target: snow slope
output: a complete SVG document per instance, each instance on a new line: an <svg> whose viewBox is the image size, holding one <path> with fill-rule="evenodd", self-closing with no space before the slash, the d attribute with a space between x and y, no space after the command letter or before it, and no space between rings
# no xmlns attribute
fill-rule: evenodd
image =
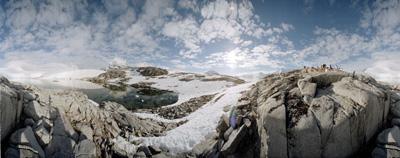
<svg viewBox="0 0 400 158"><path fill-rule="evenodd" d="M177 153L189 151L197 144L206 138L206 136L215 132L215 129L220 118L224 114L223 109L226 106L234 106L237 102L238 98L241 96L241 92L249 89L252 83L243 84L229 88L219 94L211 101L196 111L184 118L188 120L188 122L172 130L168 131L166 136L156 137L134 137L133 140L141 140L144 144L149 145L157 146L163 148L169 149L171 153ZM214 99L221 97L218 101Z"/></svg>
<svg viewBox="0 0 400 158"><path fill-rule="evenodd" d="M168 106L173 106L178 105L192 98L207 95L213 94L221 92L229 87L233 86L233 82L221 81L207 81L209 82L197 80L187 81L179 81L179 77L168 75L157 77L146 77L138 75L139 74L132 73L131 78L127 84L131 84L141 82L155 82L150 86L161 89L171 90L179 94L179 99L176 103Z"/></svg>

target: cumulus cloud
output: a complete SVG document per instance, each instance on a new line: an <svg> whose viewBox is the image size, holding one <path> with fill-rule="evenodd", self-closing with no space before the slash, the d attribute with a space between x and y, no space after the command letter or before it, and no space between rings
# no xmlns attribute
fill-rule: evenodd
<svg viewBox="0 0 400 158"><path fill-rule="evenodd" d="M175 69L207 69L227 67L241 69L263 69L274 70L292 66L313 65L324 63L346 65L355 58L367 61L378 60L378 56L390 52L394 52L400 49L400 0L384 1L377 1L364 9L360 24L361 31L348 32L334 28L327 28L315 27L312 38L303 44L296 46L286 34L297 30L294 25L287 23L273 24L261 22L251 1L243 0L236 1L220 0L209 1L181 0L177 1L167 0L134 1L124 0L102 0L97 3L87 0L75 0L71 1L55 0L10 0L0 6L0 61L5 65L10 65L14 66L24 61L25 65L53 64L62 69L69 67L82 68L106 67L117 56L132 65L157 65L168 66ZM314 0L304 0L305 6L312 10ZM34 68L43 71L47 66Z"/></svg>

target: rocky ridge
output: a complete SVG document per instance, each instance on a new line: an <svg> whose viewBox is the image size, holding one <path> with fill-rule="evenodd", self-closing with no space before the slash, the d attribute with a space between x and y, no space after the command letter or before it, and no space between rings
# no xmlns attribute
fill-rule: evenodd
<svg viewBox="0 0 400 158"><path fill-rule="evenodd" d="M105 102L99 105L91 101L82 93L74 91L42 90L32 86L17 85L9 82L6 78L2 77L0 81L1 113L1 140L2 146L5 151L1 153L6 157L110 157L114 156L131 157L145 149L154 147L143 146L138 142L129 141L131 136L154 136L161 135L165 132L176 127L182 123L166 123L160 122L150 119L142 119L137 117L121 105L113 102ZM154 150L145 154L159 154L160 150Z"/></svg>
<svg viewBox="0 0 400 158"><path fill-rule="evenodd" d="M191 151L198 157L333 157L370 156L378 133L387 127L387 123L396 111L400 97L387 86L380 84L370 77L353 73L349 73L323 66L319 68L306 68L285 73L273 74L266 77L253 86L253 88L242 96L237 105L232 108L229 113L221 118L215 136L200 143ZM400 132L399 127L395 126L381 133L377 138L378 145L372 154L375 157L391 157L399 155L398 145ZM398 122L396 118L391 120L394 125Z"/></svg>

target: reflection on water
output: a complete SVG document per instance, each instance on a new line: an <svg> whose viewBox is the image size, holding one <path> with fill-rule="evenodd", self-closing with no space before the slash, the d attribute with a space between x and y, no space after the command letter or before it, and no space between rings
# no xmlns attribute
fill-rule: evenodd
<svg viewBox="0 0 400 158"><path fill-rule="evenodd" d="M86 94L88 98L98 103L105 101L111 101L119 103L132 110L135 109L156 107L168 105L178 102L178 94L172 91L156 89L154 88L138 89L128 86L121 88L109 87L111 88L105 88L99 85L90 82L77 80L63 80L59 81L37 80L31 80L28 82L23 82L35 85L42 88L51 89L68 89L77 90L82 92Z"/></svg>
<svg viewBox="0 0 400 158"><path fill-rule="evenodd" d="M173 104L178 101L178 94L174 92L170 91L162 90L157 90L157 94L144 92L143 90L139 90L132 87L126 87L126 91L112 91L108 89L104 88L100 89L81 89L81 91L88 95L89 98L97 102L107 101L111 101L119 103L130 109L150 108Z"/></svg>

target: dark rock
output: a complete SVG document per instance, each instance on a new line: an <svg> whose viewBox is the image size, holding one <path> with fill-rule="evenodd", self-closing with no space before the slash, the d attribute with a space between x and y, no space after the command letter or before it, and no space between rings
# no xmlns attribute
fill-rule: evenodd
<svg viewBox="0 0 400 158"><path fill-rule="evenodd" d="M96 144L91 141L87 139L85 139L78 143L74 148L75 157L78 158L94 158L98 157L96 151Z"/></svg>
<svg viewBox="0 0 400 158"><path fill-rule="evenodd" d="M10 138L10 143L16 146L20 149L30 149L36 153L42 158L45 157L45 154L43 150L37 141L31 127L29 125L28 127L20 129L13 133Z"/></svg>
<svg viewBox="0 0 400 158"><path fill-rule="evenodd" d="M231 154L235 152L239 144L246 135L247 131L247 127L246 126L242 126L238 129L233 131L229 138L224 145L221 150L221 152L225 155Z"/></svg>
<svg viewBox="0 0 400 158"><path fill-rule="evenodd" d="M33 127L35 125L35 121L33 119L29 118L27 119L25 119L24 124L25 126L29 126Z"/></svg>
<svg viewBox="0 0 400 158"><path fill-rule="evenodd" d="M168 73L168 71L164 69L155 67L140 67L135 70L141 74L141 75L146 76L154 76L167 75Z"/></svg>
<svg viewBox="0 0 400 158"><path fill-rule="evenodd" d="M149 149L153 155L155 155L161 153L162 151L159 147L155 146L148 146Z"/></svg>
<svg viewBox="0 0 400 158"><path fill-rule="evenodd" d="M143 152L144 152L147 157L151 157L152 155L152 153L147 146L141 146L138 148L138 152L142 151Z"/></svg>

